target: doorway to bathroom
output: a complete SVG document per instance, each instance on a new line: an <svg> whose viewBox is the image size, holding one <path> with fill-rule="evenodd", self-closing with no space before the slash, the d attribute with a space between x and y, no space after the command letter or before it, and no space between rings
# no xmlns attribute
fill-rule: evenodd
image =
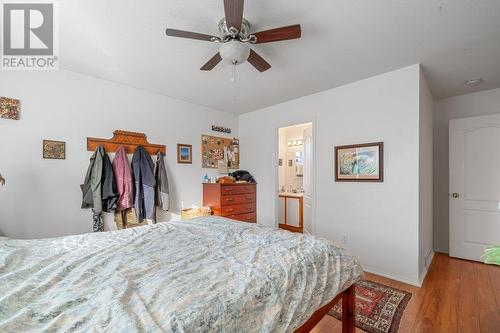
<svg viewBox="0 0 500 333"><path fill-rule="evenodd" d="M294 232L313 234L313 195L314 191L313 187L314 167L313 124L309 122L283 127L278 129L278 171L277 216L279 227Z"/></svg>

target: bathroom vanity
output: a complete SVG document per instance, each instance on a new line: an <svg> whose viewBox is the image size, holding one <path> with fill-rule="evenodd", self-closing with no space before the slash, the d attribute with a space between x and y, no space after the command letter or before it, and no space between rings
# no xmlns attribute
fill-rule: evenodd
<svg viewBox="0 0 500 333"><path fill-rule="evenodd" d="M301 193L284 192L280 192L278 196L279 200L278 211L278 220L280 228L294 232L303 233L303 201L304 195Z"/></svg>

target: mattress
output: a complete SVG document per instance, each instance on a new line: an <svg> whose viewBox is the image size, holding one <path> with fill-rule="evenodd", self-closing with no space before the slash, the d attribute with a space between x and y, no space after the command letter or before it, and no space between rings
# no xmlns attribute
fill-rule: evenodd
<svg viewBox="0 0 500 333"><path fill-rule="evenodd" d="M21 240L0 238L0 332L46 331L51 332L157 332L291 332L302 325L318 309L362 277L362 270L358 260L347 251L323 239L216 217L203 217L185 221L160 223L131 229L36 240Z"/></svg>

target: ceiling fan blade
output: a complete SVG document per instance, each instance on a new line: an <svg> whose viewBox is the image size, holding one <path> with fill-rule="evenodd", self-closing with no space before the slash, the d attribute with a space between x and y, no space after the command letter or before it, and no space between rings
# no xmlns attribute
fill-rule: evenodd
<svg viewBox="0 0 500 333"><path fill-rule="evenodd" d="M218 64L222 61L222 59L219 53L216 53L211 59L200 68L200 70L206 71L210 71L211 70Z"/></svg>
<svg viewBox="0 0 500 333"><path fill-rule="evenodd" d="M247 60L250 64L254 66L258 71L263 72L271 68L271 65L265 61L262 57L252 50L250 50L250 54Z"/></svg>
<svg viewBox="0 0 500 333"><path fill-rule="evenodd" d="M243 17L244 4L244 0L224 0L224 4L226 23L227 28L233 27L240 31Z"/></svg>
<svg viewBox="0 0 500 333"><path fill-rule="evenodd" d="M173 29L166 29L166 35L169 36L176 37L193 39L207 41L213 41L214 39L218 39L220 38L210 35L202 34L198 33L181 30Z"/></svg>
<svg viewBox="0 0 500 333"><path fill-rule="evenodd" d="M300 24L296 24L298 25L293 25L254 33L257 39L256 44L272 42L285 40L296 39L301 37L301 28Z"/></svg>

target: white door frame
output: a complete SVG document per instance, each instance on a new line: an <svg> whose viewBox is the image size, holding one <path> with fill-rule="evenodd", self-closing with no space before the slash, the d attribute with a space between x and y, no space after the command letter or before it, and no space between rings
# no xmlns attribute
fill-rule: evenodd
<svg viewBox="0 0 500 333"><path fill-rule="evenodd" d="M311 183L312 185L312 223L311 221L312 230L310 231L312 235L316 235L317 201L317 188L316 184L317 174L317 134L317 121L316 117L311 117L313 118L298 119L277 124L275 126L274 153L273 152L274 159L272 165L274 169L273 178L274 176L272 187L276 200L274 200L275 214L275 227L278 228L279 221L278 223L279 206L278 202L279 182L279 129L281 128L308 123L312 123L313 150L312 175Z"/></svg>

